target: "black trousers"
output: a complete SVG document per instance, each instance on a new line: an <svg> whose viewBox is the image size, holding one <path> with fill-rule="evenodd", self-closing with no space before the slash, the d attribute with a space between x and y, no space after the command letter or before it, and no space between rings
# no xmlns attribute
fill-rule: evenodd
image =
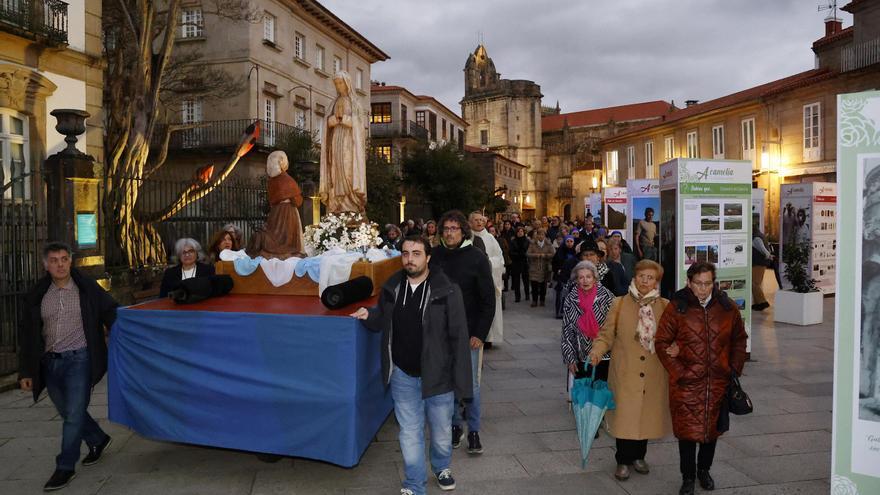
<svg viewBox="0 0 880 495"><path fill-rule="evenodd" d="M525 298L529 300L530 294L528 275L528 270L527 266L518 266L514 264L509 268L510 276L510 283L513 289L516 301L521 300L520 286L520 282L522 282Z"/></svg>
<svg viewBox="0 0 880 495"><path fill-rule="evenodd" d="M632 465L635 460L644 460L646 453L648 443L648 439L642 440L616 439L616 452L615 456L617 464Z"/></svg>
<svg viewBox="0 0 880 495"><path fill-rule="evenodd" d="M716 439L708 443L699 443L699 454L697 454L697 442L683 440L679 440L680 468L682 475L684 479L695 479L697 470L704 470L708 471L711 467L714 457L717 441Z"/></svg>
<svg viewBox="0 0 880 495"><path fill-rule="evenodd" d="M547 282L543 281L539 282L531 281L531 298L533 302L544 302L546 297L547 286Z"/></svg>

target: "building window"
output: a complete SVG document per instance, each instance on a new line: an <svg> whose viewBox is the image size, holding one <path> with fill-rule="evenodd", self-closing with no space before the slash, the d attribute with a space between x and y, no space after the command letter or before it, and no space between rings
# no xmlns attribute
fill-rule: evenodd
<svg viewBox="0 0 880 495"><path fill-rule="evenodd" d="M405 127L407 125L408 117L408 109L406 105L401 104L401 121Z"/></svg>
<svg viewBox="0 0 880 495"><path fill-rule="evenodd" d="M699 158L698 137L697 131L692 131L687 133L686 137L687 141L687 158Z"/></svg>
<svg viewBox="0 0 880 495"><path fill-rule="evenodd" d="M464 141L464 131L463 129L459 129L458 132L458 141L459 143L463 143Z"/></svg>
<svg viewBox="0 0 880 495"><path fill-rule="evenodd" d="M635 146L627 146L627 179L636 179L636 167Z"/></svg>
<svg viewBox="0 0 880 495"><path fill-rule="evenodd" d="M455 140L455 132L454 125L450 123L449 130L449 136L451 140Z"/></svg>
<svg viewBox="0 0 880 495"><path fill-rule="evenodd" d="M275 16L266 12L263 18L263 39L273 44L275 43Z"/></svg>
<svg viewBox="0 0 880 495"><path fill-rule="evenodd" d="M299 59L304 61L306 56L305 51L305 36L299 33L295 33L295 45L294 43L295 50L295 58Z"/></svg>
<svg viewBox="0 0 880 495"><path fill-rule="evenodd" d="M712 127L712 139L713 159L724 159L725 155L724 125L717 125Z"/></svg>
<svg viewBox="0 0 880 495"><path fill-rule="evenodd" d="M376 155L380 160L390 164L392 159L392 150L390 145L386 146L377 146L373 149Z"/></svg>
<svg viewBox="0 0 880 495"><path fill-rule="evenodd" d="M442 138L443 140L447 140L447 133L446 120L442 118L441 122Z"/></svg>
<svg viewBox="0 0 880 495"><path fill-rule="evenodd" d="M356 71L355 84L356 89L361 90L363 90L364 72L362 69L358 68Z"/></svg>
<svg viewBox="0 0 880 495"><path fill-rule="evenodd" d="M264 118L266 126L265 131L265 144L268 146L274 146L276 133L275 132L275 122L277 114L276 111L277 103L275 98L267 97L265 101L264 114Z"/></svg>
<svg viewBox="0 0 880 495"><path fill-rule="evenodd" d="M647 141L645 144L645 162L646 178L655 178L653 152L653 141Z"/></svg>
<svg viewBox="0 0 880 495"><path fill-rule="evenodd" d="M0 185L3 189L2 199L16 199L31 200L31 180L28 174L30 170L28 142L29 138L28 118L10 110L0 109Z"/></svg>
<svg viewBox="0 0 880 495"><path fill-rule="evenodd" d="M674 136L668 136L664 138L664 160L667 161L672 160L675 156L675 143Z"/></svg>
<svg viewBox="0 0 880 495"><path fill-rule="evenodd" d="M184 100L181 105L181 122L184 124L192 124L202 122L203 118L202 107L202 102L199 100ZM183 146L187 148L195 147L201 144L201 133L202 129L195 128L193 129L187 129L183 130Z"/></svg>
<svg viewBox="0 0 880 495"><path fill-rule="evenodd" d="M306 115L304 110L297 108L295 111L295 126L301 129L306 129Z"/></svg>
<svg viewBox="0 0 880 495"><path fill-rule="evenodd" d="M375 103L371 104L371 116L370 123L392 123L391 102L387 103Z"/></svg>
<svg viewBox="0 0 880 495"><path fill-rule="evenodd" d="M423 111L416 111L416 124L423 128L426 128L426 120L425 111L421 110Z"/></svg>
<svg viewBox="0 0 880 495"><path fill-rule="evenodd" d="M742 160L752 160L754 164L755 156L755 121L754 117L749 119L745 119L741 121L742 139Z"/></svg>
<svg viewBox="0 0 880 495"><path fill-rule="evenodd" d="M316 54L315 63L315 69L323 71L324 69L324 64L325 52L324 48L320 45L316 45L316 49L315 50Z"/></svg>
<svg viewBox="0 0 880 495"><path fill-rule="evenodd" d="M343 63L341 58L337 56L334 56L333 65L334 74L339 72L343 70Z"/></svg>
<svg viewBox="0 0 880 495"><path fill-rule="evenodd" d="M437 115L432 112L428 112L428 128L430 135L430 141L437 141Z"/></svg>
<svg viewBox="0 0 880 495"><path fill-rule="evenodd" d="M821 159L821 129L820 125L821 111L820 103L817 102L803 107L804 111L803 142L803 157L804 161L815 161Z"/></svg>
<svg viewBox="0 0 880 495"><path fill-rule="evenodd" d="M618 150L613 150L615 151L606 152L606 175L607 175L609 184L616 185L618 182Z"/></svg>
<svg viewBox="0 0 880 495"><path fill-rule="evenodd" d="M484 130L480 130L480 142L481 146L488 146L489 140L489 131L486 129L482 129Z"/></svg>
<svg viewBox="0 0 880 495"><path fill-rule="evenodd" d="M196 38L204 36L204 27L202 11L201 7L193 7L189 8L181 9L181 19L180 34L182 38Z"/></svg>

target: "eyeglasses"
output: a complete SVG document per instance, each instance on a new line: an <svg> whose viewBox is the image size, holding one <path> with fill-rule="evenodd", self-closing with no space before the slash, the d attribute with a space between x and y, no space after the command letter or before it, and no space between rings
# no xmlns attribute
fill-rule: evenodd
<svg viewBox="0 0 880 495"><path fill-rule="evenodd" d="M707 282L703 282L691 281L690 283L699 287L706 288L711 287L714 285L714 281Z"/></svg>
<svg viewBox="0 0 880 495"><path fill-rule="evenodd" d="M457 226L450 226L446 227L443 227L442 231L445 232L456 232L461 230L461 227Z"/></svg>
<svg viewBox="0 0 880 495"><path fill-rule="evenodd" d="M189 249L182 251L181 255L195 255L196 253L196 251L192 249Z"/></svg>

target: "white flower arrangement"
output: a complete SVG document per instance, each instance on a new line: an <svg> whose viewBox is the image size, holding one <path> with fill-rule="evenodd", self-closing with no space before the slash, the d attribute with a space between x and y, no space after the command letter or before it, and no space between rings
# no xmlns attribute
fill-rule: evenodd
<svg viewBox="0 0 880 495"><path fill-rule="evenodd" d="M326 251L337 247L349 251L356 251L364 253L369 249L377 246L380 242L379 229L376 223L367 221L360 213L345 212L337 214L330 213L323 217L319 223L307 226L304 232L304 241L309 255L319 255Z"/></svg>

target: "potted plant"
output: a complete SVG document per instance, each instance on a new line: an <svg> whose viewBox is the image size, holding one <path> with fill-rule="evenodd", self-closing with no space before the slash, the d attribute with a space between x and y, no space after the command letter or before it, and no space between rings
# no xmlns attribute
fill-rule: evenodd
<svg viewBox="0 0 880 495"><path fill-rule="evenodd" d="M802 325L810 325L822 323L823 319L823 294L815 287L815 280L810 277L807 271L810 262L811 248L810 241L802 239L793 243L785 244L782 250L782 260L784 267L785 278L791 285L791 289L780 289L775 295L774 321Z"/></svg>

